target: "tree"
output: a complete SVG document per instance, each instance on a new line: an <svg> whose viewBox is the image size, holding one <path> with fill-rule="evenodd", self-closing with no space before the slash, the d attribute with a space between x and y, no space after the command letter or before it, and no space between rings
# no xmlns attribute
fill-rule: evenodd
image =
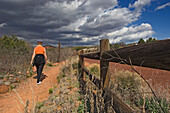
<svg viewBox="0 0 170 113"><path fill-rule="evenodd" d="M155 42L157 40L154 38L150 37L146 42L146 43Z"/></svg>
<svg viewBox="0 0 170 113"><path fill-rule="evenodd" d="M142 39L144 38L141 38L138 43L139 44L144 44L146 42Z"/></svg>

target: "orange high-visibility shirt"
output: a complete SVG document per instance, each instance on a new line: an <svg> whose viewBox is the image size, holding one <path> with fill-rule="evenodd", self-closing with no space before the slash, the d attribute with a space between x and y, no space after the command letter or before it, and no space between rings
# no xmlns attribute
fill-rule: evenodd
<svg viewBox="0 0 170 113"><path fill-rule="evenodd" d="M35 54L44 54L45 52L45 48L42 46L38 46L36 47L35 48Z"/></svg>

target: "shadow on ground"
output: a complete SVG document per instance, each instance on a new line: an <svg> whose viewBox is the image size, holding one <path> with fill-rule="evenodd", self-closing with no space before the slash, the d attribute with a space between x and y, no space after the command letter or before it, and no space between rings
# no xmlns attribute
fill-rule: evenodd
<svg viewBox="0 0 170 113"><path fill-rule="evenodd" d="M40 80L41 82L48 77L48 76L42 73L41 78L40 76ZM37 76L32 77L35 79L37 79Z"/></svg>

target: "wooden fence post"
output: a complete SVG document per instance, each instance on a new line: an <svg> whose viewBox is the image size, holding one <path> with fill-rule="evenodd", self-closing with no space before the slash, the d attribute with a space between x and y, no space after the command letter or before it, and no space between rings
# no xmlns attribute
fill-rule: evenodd
<svg viewBox="0 0 170 113"><path fill-rule="evenodd" d="M84 57L81 57L80 55L83 55L84 53L83 49L82 51L81 51L79 57L79 61L81 68L80 67L81 71L81 76L83 79L84 81L85 79L85 73L82 67L84 67L85 66Z"/></svg>
<svg viewBox="0 0 170 113"><path fill-rule="evenodd" d="M61 59L61 45L59 41L58 45L59 51L58 63L60 63Z"/></svg>
<svg viewBox="0 0 170 113"><path fill-rule="evenodd" d="M106 51L110 50L109 40L107 39L101 39L100 42L100 76L101 86L103 89L109 85L109 77L110 79L109 70L109 61L106 60L102 58L103 52Z"/></svg>

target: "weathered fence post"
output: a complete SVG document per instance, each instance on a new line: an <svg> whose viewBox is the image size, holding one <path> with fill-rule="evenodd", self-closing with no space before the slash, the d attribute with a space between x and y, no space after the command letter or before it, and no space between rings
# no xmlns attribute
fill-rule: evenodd
<svg viewBox="0 0 170 113"><path fill-rule="evenodd" d="M61 46L60 42L58 43L59 53L58 62L62 61L61 60Z"/></svg>
<svg viewBox="0 0 170 113"><path fill-rule="evenodd" d="M80 55L83 55L84 53L84 51L82 50L79 55L79 61L79 63L81 67L80 66L81 72L81 76L83 79L84 81L85 79L85 73L82 67L84 67L85 66L84 57L81 57Z"/></svg>
<svg viewBox="0 0 170 113"><path fill-rule="evenodd" d="M102 58L103 52L106 51L110 50L109 40L107 39L101 39L100 42L100 76L101 86L103 89L109 85L109 77L110 79L109 70L109 61L107 61L107 60Z"/></svg>

